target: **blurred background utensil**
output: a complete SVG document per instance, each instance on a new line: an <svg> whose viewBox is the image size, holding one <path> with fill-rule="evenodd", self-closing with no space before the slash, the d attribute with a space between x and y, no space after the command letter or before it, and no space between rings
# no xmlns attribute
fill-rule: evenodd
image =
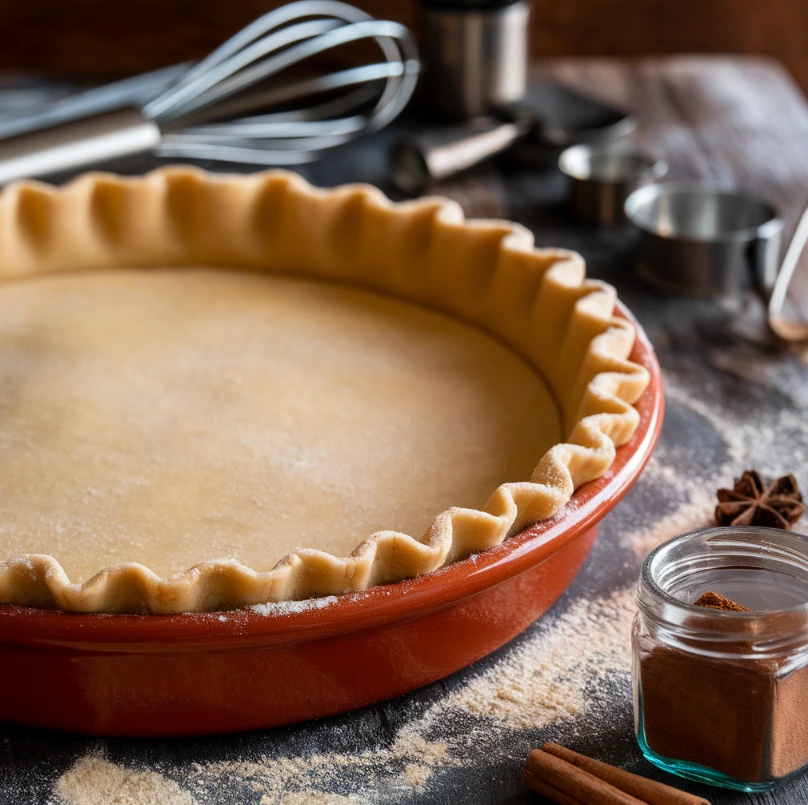
<svg viewBox="0 0 808 805"><path fill-rule="evenodd" d="M430 185L458 174L507 149L520 138L531 133L536 125L536 119L530 115L521 115L506 123L491 117L477 118L461 126L456 126L436 131L419 132L411 134L395 143L391 151L391 179L399 190L408 195L416 195L425 191Z"/></svg>
<svg viewBox="0 0 808 805"><path fill-rule="evenodd" d="M808 340L808 248L808 208L807 206L800 219L790 243L774 284L768 304L768 321L773 332L783 340L796 342Z"/></svg>
<svg viewBox="0 0 808 805"><path fill-rule="evenodd" d="M488 114L493 108L521 100L526 93L527 83L529 3L525 0L420 0L423 57L430 77L424 88L424 95L433 115L442 119L463 120Z"/></svg>
<svg viewBox="0 0 808 805"><path fill-rule="evenodd" d="M97 106L102 97L113 97L108 86L61 103L64 122L42 129L36 113L26 115L28 128L20 123L12 136L0 141L0 182L81 170L114 160L141 156L151 151L163 157L261 165L294 165L310 162L335 147L387 125L404 109L414 90L420 68L416 45L408 30L399 23L376 20L352 6L333 0L302 0L274 10L253 22L200 62L183 70L157 95L138 108L114 108L88 118L75 114L77 109ZM373 42L381 52L382 60L326 73L297 73L306 61L329 50L365 41Z"/></svg>
<svg viewBox="0 0 808 805"><path fill-rule="evenodd" d="M448 127L428 134L410 134L395 144L391 153L391 171L393 180L401 191L410 194L422 192L431 184L450 177L504 151L522 164L543 167L554 165L561 150L575 143L597 143L617 140L631 133L636 127L636 119L626 112L574 91L554 81L533 84L520 102L493 109L489 116L474 119L461 126Z"/></svg>
<svg viewBox="0 0 808 805"><path fill-rule="evenodd" d="M667 163L662 160L656 159L626 144L579 144L564 150L559 158L559 168L570 180L570 208L574 216L582 222L601 225L613 225L625 222L624 204L631 192L646 183L661 179L668 171Z"/></svg>

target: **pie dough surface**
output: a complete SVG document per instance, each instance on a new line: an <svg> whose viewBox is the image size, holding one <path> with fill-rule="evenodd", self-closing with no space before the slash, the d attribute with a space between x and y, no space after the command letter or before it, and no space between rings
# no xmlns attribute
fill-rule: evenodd
<svg viewBox="0 0 808 805"><path fill-rule="evenodd" d="M607 473L620 446L631 440L641 416L634 406L649 382L648 370L630 360L635 324L615 312L615 289L586 277L583 259L570 251L535 248L531 231L506 221L466 221L458 204L436 197L395 205L374 188L357 184L321 191L285 170L226 177L186 167L166 167L139 178L90 173L58 189L34 182L13 183L0 193L0 298L0 442L7 465L0 487L0 602L89 613L194 613L354 592L421 576L486 550L563 510L577 488ZM305 448L294 435L305 420L310 440ZM290 320L306 332L291 339ZM310 546L285 554L305 536ZM555 411L538 377L552 390Z"/></svg>
<svg viewBox="0 0 808 805"><path fill-rule="evenodd" d="M33 553L54 556L73 584L86 581L103 568L125 562L141 563L163 578L207 560L234 560L258 572L271 570L285 554L309 547L344 557L373 532L391 528L420 538L436 516L453 505L482 509L492 491L504 482L529 480L538 457L563 437L556 403L537 373L525 361L482 330L425 308L348 286L275 274L191 268L181 269L90 271L4 283L0 288L0 439L5 470L0 476L0 560Z"/></svg>

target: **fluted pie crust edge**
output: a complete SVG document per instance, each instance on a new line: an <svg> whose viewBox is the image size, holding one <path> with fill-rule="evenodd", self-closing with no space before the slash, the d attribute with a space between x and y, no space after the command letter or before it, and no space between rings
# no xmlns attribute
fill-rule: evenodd
<svg viewBox="0 0 808 805"><path fill-rule="evenodd" d="M98 173L82 176L60 190L33 181L11 185L0 194L0 281L70 270L194 266L271 271L348 283L440 311L491 333L528 361L546 381L558 401L568 439L544 453L529 480L503 484L493 492L483 509L451 508L439 514L422 536L382 530L363 539L348 558L310 549L288 554L270 571L258 572L236 562L205 562L163 579L141 564L125 563L103 568L83 584L73 584L54 557L34 554L14 557L0 564L0 602L81 612L165 614L222 610L250 605L353 592L425 574L496 545L534 523L557 514L578 487L603 475L613 462L616 448L630 439L640 419L633 405L649 383L646 369L628 359L636 335L632 323L614 316L615 290L602 282L586 280L583 258L569 251L533 248L533 234L519 225L497 221L466 221L457 203L434 197L395 205L373 187L355 185L320 191L288 171L272 171L250 176L219 176L184 167L170 167L133 179Z"/></svg>

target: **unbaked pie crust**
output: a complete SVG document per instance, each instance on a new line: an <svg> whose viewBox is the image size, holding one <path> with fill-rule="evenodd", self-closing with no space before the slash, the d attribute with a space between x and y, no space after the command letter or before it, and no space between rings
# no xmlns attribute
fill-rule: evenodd
<svg viewBox="0 0 808 805"><path fill-rule="evenodd" d="M494 546L531 524L558 513L579 486L602 475L638 425L634 404L648 383L646 369L627 360L635 335L631 322L613 316L614 290L585 278L582 258L567 251L535 250L530 232L509 222L466 222L458 205L440 198L395 205L369 186L316 190L295 175L276 171L248 177L218 177L188 168L168 168L134 180L92 173L59 190L31 182L8 187L0 196L0 434L6 466L0 490L0 601L79 612L199 612L357 591L421 575Z"/></svg>

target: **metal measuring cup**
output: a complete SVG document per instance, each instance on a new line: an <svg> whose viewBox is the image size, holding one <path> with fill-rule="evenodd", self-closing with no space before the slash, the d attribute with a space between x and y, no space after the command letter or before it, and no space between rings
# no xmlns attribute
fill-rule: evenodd
<svg viewBox="0 0 808 805"><path fill-rule="evenodd" d="M772 206L761 200L741 193L731 186L700 181L671 181L646 185L634 191L625 202L625 215L640 232L637 265L638 275L662 291L700 296L732 295L751 284L767 296L777 277L783 234L784 223Z"/></svg>
<svg viewBox="0 0 808 805"><path fill-rule="evenodd" d="M621 223L625 220L624 207L627 197L636 189L644 184L661 178L667 173L668 167L666 163L624 144L579 144L566 149L559 157L559 168L570 180L570 207L576 218L587 223L610 225Z"/></svg>

